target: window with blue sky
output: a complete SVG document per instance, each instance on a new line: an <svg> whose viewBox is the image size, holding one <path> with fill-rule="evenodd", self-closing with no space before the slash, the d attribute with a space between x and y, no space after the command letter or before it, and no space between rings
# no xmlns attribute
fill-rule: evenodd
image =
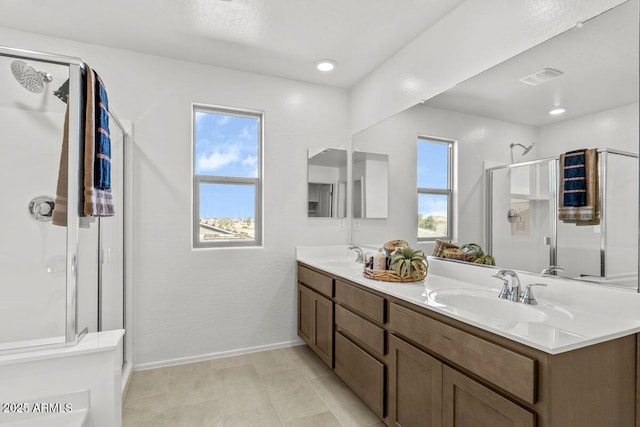
<svg viewBox="0 0 640 427"><path fill-rule="evenodd" d="M420 137L418 141L417 150L418 228L418 241L425 241L439 239L451 239L452 234L450 217L452 210L452 141L432 139Z"/></svg>
<svg viewBox="0 0 640 427"><path fill-rule="evenodd" d="M194 246L243 246L260 244L261 219L259 214L261 201L261 150L262 116L254 113L195 106L193 115L194 173Z"/></svg>

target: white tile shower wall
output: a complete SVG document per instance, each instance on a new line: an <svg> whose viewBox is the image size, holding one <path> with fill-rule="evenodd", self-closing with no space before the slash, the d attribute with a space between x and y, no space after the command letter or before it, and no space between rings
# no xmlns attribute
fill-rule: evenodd
<svg viewBox="0 0 640 427"><path fill-rule="evenodd" d="M134 197L132 233L134 242L132 250L135 324L134 329L134 363L139 366L173 361L297 341L295 307L295 245L346 244L347 232L339 229L336 219L307 219L306 148L324 146L348 146L348 95L344 90L93 45L0 28L3 45L81 57L101 74L106 83L111 103L120 118L134 122L133 182L127 184ZM191 250L191 106L193 102L265 111L264 188L264 248L243 249Z"/></svg>
<svg viewBox="0 0 640 427"><path fill-rule="evenodd" d="M388 117L442 92L469 78L570 28L624 2L624 0L548 1L523 2L504 0L486 0L482 1L466 1L443 18L354 86L351 91L350 116L351 134L363 130Z"/></svg>

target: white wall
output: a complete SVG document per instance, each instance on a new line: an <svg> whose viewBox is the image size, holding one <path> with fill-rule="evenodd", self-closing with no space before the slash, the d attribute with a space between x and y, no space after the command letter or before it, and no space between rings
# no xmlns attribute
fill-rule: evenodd
<svg viewBox="0 0 640 427"><path fill-rule="evenodd" d="M458 196L457 207L459 220L455 227L457 231L455 239L463 243L474 242L484 244L484 171L483 160L505 165L510 162L509 141L535 141L536 130L531 127L419 105L394 116L354 136L353 141L354 150L389 154L389 217L385 220L372 220L360 219L359 230L353 230L353 241L360 244L376 244L395 239L403 239L431 254L434 244L417 244L417 135L445 138L457 141L457 176Z"/></svg>
<svg viewBox="0 0 640 427"><path fill-rule="evenodd" d="M110 104L120 118L134 122L133 182L129 182L126 190L133 191L133 247L131 251L134 293L134 361L137 366L195 357L296 341L295 245L347 244L347 232L339 229L337 219L307 219L307 148L317 146L347 146L349 142L347 93L343 90L180 61L9 30L0 28L0 36L4 45L80 57L100 73L109 91ZM264 184L264 248L243 249L193 250L191 245L191 102L265 111Z"/></svg>
<svg viewBox="0 0 640 427"><path fill-rule="evenodd" d="M351 89L350 124L353 134L424 100L428 99L489 68L575 26L578 21L585 21L607 10L624 2L623 0L552 0L519 1L504 0L470 0L463 3L359 82Z"/></svg>

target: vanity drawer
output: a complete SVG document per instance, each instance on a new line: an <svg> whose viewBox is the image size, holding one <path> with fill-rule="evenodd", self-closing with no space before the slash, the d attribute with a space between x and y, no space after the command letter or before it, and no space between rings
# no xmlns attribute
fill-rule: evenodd
<svg viewBox="0 0 640 427"><path fill-rule="evenodd" d="M298 267L298 281L308 287L327 297L332 298L333 296L333 278L324 275L300 265Z"/></svg>
<svg viewBox="0 0 640 427"><path fill-rule="evenodd" d="M378 323L383 324L386 322L385 313L385 299L381 297L336 279L336 294L335 301L342 305L346 306Z"/></svg>
<svg viewBox="0 0 640 427"><path fill-rule="evenodd" d="M385 378L385 369L384 365L362 350L341 334L338 331L335 335L335 372L362 400L378 417L384 418L385 414L384 396Z"/></svg>
<svg viewBox="0 0 640 427"><path fill-rule="evenodd" d="M514 352L479 338L396 304L392 303L390 307L390 327L391 331L403 336L430 351L437 354L468 371L473 373L531 404L536 403L536 379L537 371L536 360Z"/></svg>
<svg viewBox="0 0 640 427"><path fill-rule="evenodd" d="M385 333L384 329L357 315L339 305L335 305L335 322L338 330L360 341L381 356L385 354Z"/></svg>

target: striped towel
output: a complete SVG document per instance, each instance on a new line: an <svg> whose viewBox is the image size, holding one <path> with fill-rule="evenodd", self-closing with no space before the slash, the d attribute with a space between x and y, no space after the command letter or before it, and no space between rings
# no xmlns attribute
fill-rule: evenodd
<svg viewBox="0 0 640 427"><path fill-rule="evenodd" d="M86 98L85 121L84 178L83 177L84 191L83 213L87 216L114 216L114 210L111 189L111 155L108 110L108 97L103 83L99 76L86 64Z"/></svg>
<svg viewBox="0 0 640 427"><path fill-rule="evenodd" d="M108 109L108 97L102 79L85 63L86 74L85 132L82 182L83 190L79 197L83 215L88 216L114 216L111 188L111 157ZM67 226L68 166L68 130L69 108L67 104L63 133L63 138L55 203L52 220L54 225Z"/></svg>
<svg viewBox="0 0 640 427"><path fill-rule="evenodd" d="M580 225L598 225L600 220L599 197L598 154L596 149L583 149L568 152L561 155L559 160L560 168L559 197L559 219L564 222Z"/></svg>

